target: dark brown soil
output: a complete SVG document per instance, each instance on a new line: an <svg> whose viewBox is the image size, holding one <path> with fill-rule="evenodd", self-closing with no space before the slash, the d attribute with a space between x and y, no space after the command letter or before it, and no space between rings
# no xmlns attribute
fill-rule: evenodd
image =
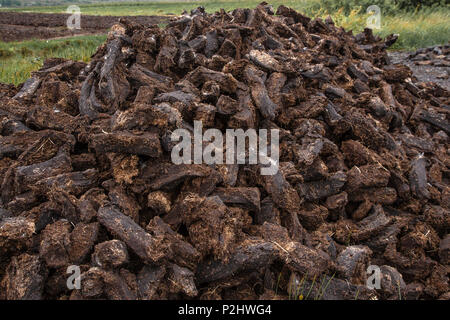
<svg viewBox="0 0 450 320"><path fill-rule="evenodd" d="M4 12L0 12L0 41L18 41L30 39L45 39L83 34L94 34L105 33L112 25L118 21L121 17L117 16L101 16L81 15L81 30L76 30L72 31L67 28L66 24L69 14L54 14L32 13ZM150 24L158 24L169 20L167 17L155 16L127 16L126 18L141 24L149 25Z"/></svg>

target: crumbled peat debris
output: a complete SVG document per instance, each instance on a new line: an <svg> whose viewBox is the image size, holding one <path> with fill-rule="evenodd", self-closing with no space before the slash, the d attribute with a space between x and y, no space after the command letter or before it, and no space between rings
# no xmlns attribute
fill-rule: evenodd
<svg viewBox="0 0 450 320"><path fill-rule="evenodd" d="M200 8L171 21L164 29L122 21L115 25L88 65L60 59L46 60L45 66L19 87L0 85L0 176L2 185L0 197L0 299L267 299L435 299L448 297L450 203L449 172L449 92L433 83L418 83L407 66L390 64L385 49L396 41L395 35L380 40L368 28L358 36L335 26L331 20L311 19L282 5L276 12L264 2L254 9L239 9L208 14ZM192 130L194 121L202 121L204 128L280 129L280 168L274 176L261 176L256 165L178 165L171 163L171 132L178 128ZM82 288L70 291L66 285L68 266L80 266ZM366 288L368 266L380 265L381 287L377 291Z"/></svg>
<svg viewBox="0 0 450 320"><path fill-rule="evenodd" d="M450 53L450 45L446 44L448 45L435 46L424 48L419 49L409 55L408 58L416 64L419 65L432 65L440 67L450 67L450 63L449 59Z"/></svg>

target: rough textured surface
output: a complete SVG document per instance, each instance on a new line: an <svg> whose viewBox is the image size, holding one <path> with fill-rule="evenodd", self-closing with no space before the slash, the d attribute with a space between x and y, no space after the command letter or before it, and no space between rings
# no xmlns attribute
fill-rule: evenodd
<svg viewBox="0 0 450 320"><path fill-rule="evenodd" d="M418 82L407 66L391 63L385 49L395 42L396 36L379 39L368 30L356 35L336 27L330 19L311 19L286 7L273 8L263 3L256 8L206 14L201 7L173 20L163 29L122 20L111 28L106 44L100 46L89 64L50 58L27 82L19 87L0 85L0 299L288 299L293 296L306 299L446 299L449 295L448 277L450 210L449 167L449 92L437 84ZM175 129L194 130L194 121L202 121L203 129L280 129L280 168L273 176L260 175L261 164L174 164L170 157L175 144L169 138ZM369 264L381 267L381 289L369 290L365 285ZM68 266L80 266L81 288L73 291L66 286ZM305 292L297 292L302 282Z"/></svg>

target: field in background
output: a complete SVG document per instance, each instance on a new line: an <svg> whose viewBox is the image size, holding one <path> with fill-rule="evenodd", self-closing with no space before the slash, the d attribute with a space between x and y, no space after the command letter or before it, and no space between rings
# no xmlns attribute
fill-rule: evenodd
<svg viewBox="0 0 450 320"><path fill-rule="evenodd" d="M94 35L90 36L82 36L71 38L48 40L35 40L19 42L0 42L0 82L18 84L23 82L30 77L31 72L39 69L42 65L45 59L52 57L58 57L88 62L92 54L96 51L97 47L103 43L106 39L106 35Z"/></svg>
<svg viewBox="0 0 450 320"><path fill-rule="evenodd" d="M159 1L150 3L146 2L107 3L83 4L79 4L82 14L97 15L114 15L118 16L127 15L179 15L184 9L188 11L199 6L204 6L208 12L218 11L222 8L226 10L231 10L240 7L256 7L262 0L245 0L241 1L231 0L227 0L217 1L214 0L210 1ZM292 1L274 0L269 3L276 7L282 4L298 10L310 9L314 4L319 3L319 0L300 0ZM59 5L61 6L46 6L5 9L20 12L62 13L64 13L67 6Z"/></svg>
<svg viewBox="0 0 450 320"><path fill-rule="evenodd" d="M11 82L17 84L22 82L29 76L30 72L39 68L46 57L55 56L87 61L97 45L103 42L104 36L89 36L70 39L43 41L36 40L17 43L0 43L0 82ZM449 43L450 37L450 8L443 8L425 9L415 12L399 12L393 15L392 8L389 8L390 15L381 15L381 29L374 32L383 36L393 33L400 34L399 41L391 48L395 50L411 50L432 45ZM199 6L204 6L209 13L223 9L230 10L240 7L248 7L253 8L262 0L246 0L240 1L224 0L222 1L196 1L174 2L136 3L113 3L80 5L82 14L97 15L178 15L184 10L188 11ZM361 7L356 6L346 13L341 9L324 9L321 5L321 0L302 0L290 1L274 0L269 1L275 8L282 4L293 8L313 17L326 17L329 13L336 23L348 30L352 29L355 33L362 31L366 24L367 16ZM67 6L50 6L48 7L31 7L0 10L7 11L54 13L64 13ZM22 54L22 50L27 54Z"/></svg>

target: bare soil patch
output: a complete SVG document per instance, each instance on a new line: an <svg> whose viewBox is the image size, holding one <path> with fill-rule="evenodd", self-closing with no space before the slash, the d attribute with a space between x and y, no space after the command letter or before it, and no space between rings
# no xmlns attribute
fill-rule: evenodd
<svg viewBox="0 0 450 320"><path fill-rule="evenodd" d="M81 34L95 34L104 33L115 23L122 17L118 16L99 16L81 15L81 30L72 31L67 28L66 24L69 14L53 14L31 13L7 12L0 12L0 41L20 41L30 39L48 39L57 37L78 35ZM126 19L141 24L147 25L163 23L170 18L162 16L127 16Z"/></svg>

